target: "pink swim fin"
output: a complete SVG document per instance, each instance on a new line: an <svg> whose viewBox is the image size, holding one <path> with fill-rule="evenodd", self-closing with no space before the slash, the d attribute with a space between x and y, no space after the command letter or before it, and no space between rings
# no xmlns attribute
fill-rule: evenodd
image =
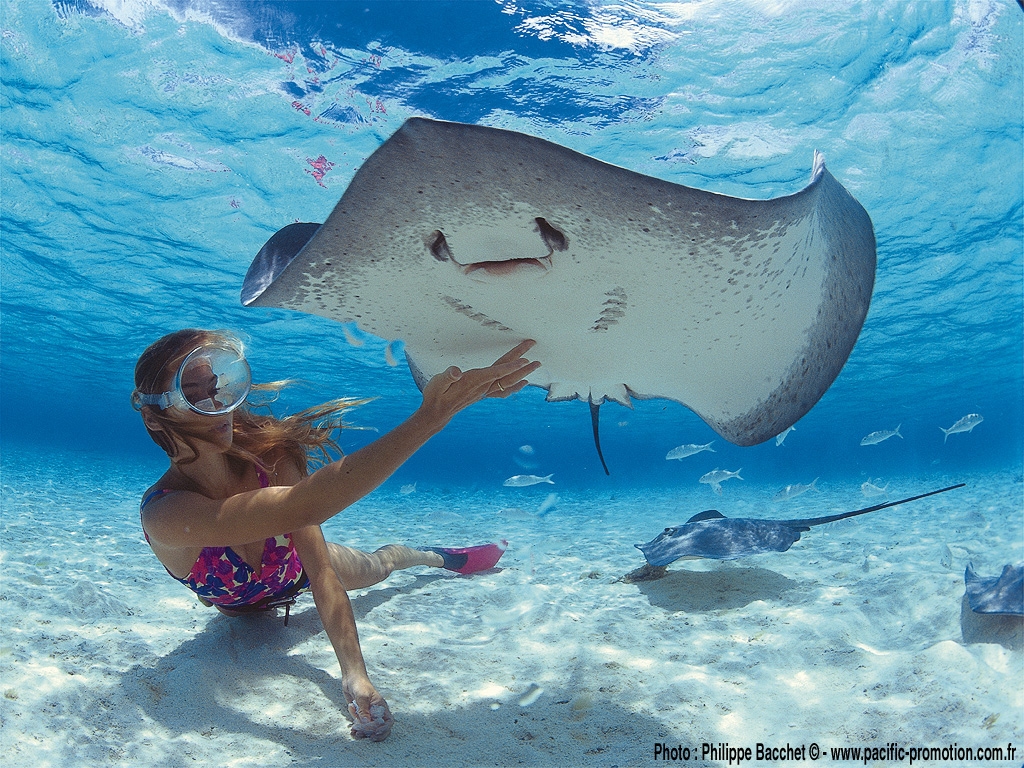
<svg viewBox="0 0 1024 768"><path fill-rule="evenodd" d="M491 568L498 562L508 545L508 541L503 539L499 544L493 543L469 547L457 548L426 547L422 549L440 554L444 560L444 568L448 570L463 574L470 574Z"/></svg>

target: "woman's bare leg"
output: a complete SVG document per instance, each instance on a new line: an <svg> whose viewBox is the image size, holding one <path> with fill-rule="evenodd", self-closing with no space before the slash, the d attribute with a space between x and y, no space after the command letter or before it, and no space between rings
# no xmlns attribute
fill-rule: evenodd
<svg viewBox="0 0 1024 768"><path fill-rule="evenodd" d="M394 571L416 566L427 566L442 567L444 561L439 553L427 551L423 551L396 544L386 545L371 553L327 542L328 550L332 566L346 589L357 589L374 585L384 580Z"/></svg>

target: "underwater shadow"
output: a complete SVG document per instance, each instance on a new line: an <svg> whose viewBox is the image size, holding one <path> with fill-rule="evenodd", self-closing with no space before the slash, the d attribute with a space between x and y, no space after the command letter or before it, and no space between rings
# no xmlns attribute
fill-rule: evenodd
<svg viewBox="0 0 1024 768"><path fill-rule="evenodd" d="M761 600L777 602L788 594L792 597L799 583L773 571L758 567L739 567L707 571L691 571L685 570L669 571L662 579L637 583L637 587L648 599L651 605L673 612L696 613L741 608L753 602Z"/></svg>
<svg viewBox="0 0 1024 768"><path fill-rule="evenodd" d="M351 599L353 614L357 622L365 618L370 612L386 603L398 595L421 590L440 580L448 580L468 577L463 575L447 575L439 573L415 574L415 581L411 584L390 587L376 588ZM505 569L498 567L475 572L472 577L499 573Z"/></svg>
<svg viewBox="0 0 1024 768"><path fill-rule="evenodd" d="M76 764L83 756L100 755L107 760L120 756L128 731L153 728L165 735L155 740L173 750L159 758L161 766L195 765L196 757L181 749L178 739L193 740L228 733L243 740L253 738L285 745L292 753L307 751L310 757L322 755L322 740L354 743L339 733L313 735L307 731L322 730L305 710L275 722L268 713L290 708L273 698L275 690L295 684L305 689L293 709L302 710L321 696L331 704L330 730L348 733L347 704L340 679L293 650L320 634L326 650L331 647L311 595L300 596L285 625L283 611L228 617L208 607L204 627L164 656L151 656L121 672L113 688L83 689L69 698L68 721L84 725L93 736L84 744L77 744L60 764ZM426 574L405 585L370 590L350 598L357 620L395 597L428 587L444 575ZM317 708L323 721L323 702ZM301 745L308 740L308 751Z"/></svg>
<svg viewBox="0 0 1024 768"><path fill-rule="evenodd" d="M385 604L398 595L417 591L430 586L437 581L452 578L439 573L415 574L415 581L411 584L390 587L376 588L350 599L354 616L357 622L363 619L375 609Z"/></svg>
<svg viewBox="0 0 1024 768"><path fill-rule="evenodd" d="M976 643L993 643L1001 645L1009 650L1024 650L1024 617L1013 615L976 613L971 609L966 593L962 599L960 620L963 642L967 644Z"/></svg>
<svg viewBox="0 0 1024 768"><path fill-rule="evenodd" d="M319 635L325 652L330 647L315 607L307 597L301 609L292 613L287 628L279 615L214 616L201 631L163 656L151 655L121 672L113 685L81 689L68 700L69 716L92 735L87 745L64 744L65 756L58 764L78 764L87 755L118 764L138 742L164 753L153 759L168 768L210 764L212 752L223 765L232 757L232 745L239 744L239 760L252 753L255 745L264 744L266 764L272 764L275 749L283 749L291 765L352 766L525 764L558 766L592 764L595 759L621 764L646 763L655 737L665 733L665 724L648 714L634 712L612 701L595 697L583 712L571 704L572 692L552 689L524 707L519 704L519 693L499 702L490 699L451 704L422 713L412 710L418 703L389 701L397 719L391 736L382 744L350 739L340 676L327 673L295 649ZM411 586L371 591L353 598L354 609L362 616ZM402 659L386 657L369 660L371 676L388 698L387 674L394 674ZM441 699L458 700L432 669L410 669L406 672L431 681ZM419 577L413 588L428 586L440 576ZM487 668L481 668L481 681L488 680ZM466 654L466 664L474 664L474 656Z"/></svg>

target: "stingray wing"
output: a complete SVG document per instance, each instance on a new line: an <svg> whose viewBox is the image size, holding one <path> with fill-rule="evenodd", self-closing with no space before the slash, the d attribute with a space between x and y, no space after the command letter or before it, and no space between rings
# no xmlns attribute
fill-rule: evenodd
<svg viewBox="0 0 1024 768"><path fill-rule="evenodd" d="M610 165L545 140L506 130L412 118L366 160L326 222L314 232L293 230L276 243L273 237L251 266L241 292L245 305L290 308L349 322L387 340L401 338L420 382L453 364L465 368L487 365L523 338L538 341L530 355L544 364L529 381L548 390L549 399L615 400L628 405L631 396L671 398L692 409L724 438L741 445L757 444L783 431L811 408L835 379L852 349L868 310L875 270L875 239L868 214L825 169L817 154L810 185L794 195L766 201L745 200L688 188Z"/></svg>

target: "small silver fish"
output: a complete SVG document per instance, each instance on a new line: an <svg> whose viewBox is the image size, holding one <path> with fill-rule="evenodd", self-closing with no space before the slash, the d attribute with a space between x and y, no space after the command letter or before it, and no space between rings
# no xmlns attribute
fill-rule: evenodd
<svg viewBox="0 0 1024 768"><path fill-rule="evenodd" d="M966 432L971 432L973 428L982 422L984 418L979 414L973 413L965 416L958 420L949 429L939 428L945 433L944 443L948 440L948 436L951 434Z"/></svg>
<svg viewBox="0 0 1024 768"><path fill-rule="evenodd" d="M900 432L901 423L893 430L883 430L870 433L863 438L860 443L861 446L872 445L880 443L896 435L902 439L904 438Z"/></svg>
<svg viewBox="0 0 1024 768"><path fill-rule="evenodd" d="M707 444L702 445L692 444L681 445L669 451L665 456L666 460L679 460L696 454L705 451L716 452L710 447L714 441L712 441Z"/></svg>
<svg viewBox="0 0 1024 768"><path fill-rule="evenodd" d="M532 520L536 519L536 515L528 511L518 507L512 507L510 508L503 508L499 510L498 514L512 519L523 520Z"/></svg>
<svg viewBox="0 0 1024 768"><path fill-rule="evenodd" d="M539 517L546 515L549 511L555 507L560 499L559 495L553 492L548 494L544 501L539 506L535 514Z"/></svg>
<svg viewBox="0 0 1024 768"><path fill-rule="evenodd" d="M732 472L725 470L720 470L716 468L700 477L698 482L710 485L717 495L722 495L721 483L729 479L734 478L742 480L739 473L742 471L742 468Z"/></svg>
<svg viewBox="0 0 1024 768"><path fill-rule="evenodd" d="M795 430L795 426L790 426L780 434L776 436L776 446L782 446L786 438L790 432Z"/></svg>
<svg viewBox="0 0 1024 768"><path fill-rule="evenodd" d="M953 564L953 556L952 552L947 544L943 544L942 550L940 554L940 564L947 569L951 569Z"/></svg>
<svg viewBox="0 0 1024 768"><path fill-rule="evenodd" d="M536 475L528 474L526 475L516 475L509 478L504 481L503 485L507 487L527 487L543 483L554 484L552 479L552 474L542 477Z"/></svg>
<svg viewBox="0 0 1024 768"><path fill-rule="evenodd" d="M810 490L817 491L816 482L819 478L815 478L810 484L794 484L788 485L774 496L774 501L780 501L794 498Z"/></svg>
<svg viewBox="0 0 1024 768"><path fill-rule="evenodd" d="M887 495L888 482L884 487L879 487L871 482L870 478L860 486L863 495L868 498Z"/></svg>
<svg viewBox="0 0 1024 768"><path fill-rule="evenodd" d="M411 484L406 484L401 486L400 490L400 494L407 495L416 492L416 483Z"/></svg>

